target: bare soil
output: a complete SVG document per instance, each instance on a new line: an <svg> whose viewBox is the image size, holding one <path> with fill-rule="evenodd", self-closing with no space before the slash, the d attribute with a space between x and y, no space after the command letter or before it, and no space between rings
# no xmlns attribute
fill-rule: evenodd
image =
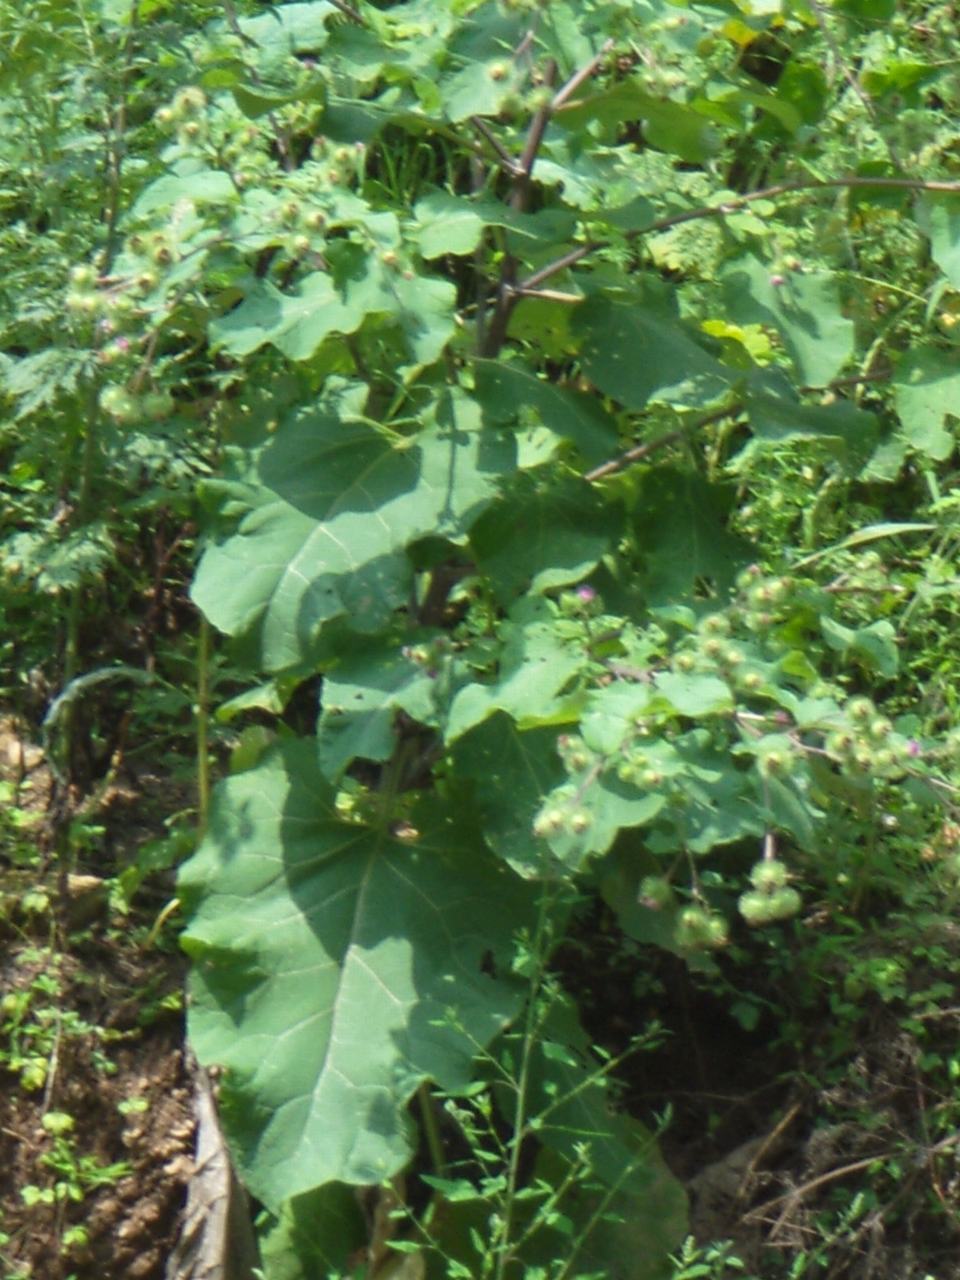
<svg viewBox="0 0 960 1280"><path fill-rule="evenodd" d="M9 1070L3 1073L0 1101L0 1219L7 1240L0 1251L8 1275L58 1280L163 1280L167 1258L177 1237L186 1184L192 1169L193 1135L192 1088L184 1068L181 1020L166 1015L145 1029L138 1026L130 989L148 989L157 977L146 964L139 971L127 956L106 946L53 962L48 954L32 945L13 946L3 966L2 987L6 996L29 990L39 977L56 978L62 1022L54 1035L47 1076L36 1088L24 1088L22 1077ZM45 1120L64 1112L75 1122L67 1138L75 1158L66 1169ZM83 1226L87 1238L70 1246L70 1227ZM92 1030L74 1031L72 1014ZM180 967L173 957L164 958L172 969ZM36 1008L44 1010L53 1006L38 1000Z"/></svg>
<svg viewBox="0 0 960 1280"><path fill-rule="evenodd" d="M0 826L0 1267L6 1280L162 1280L178 1233L194 1149L193 1089L184 1062L182 1006L183 963L173 944L162 939L147 946L133 940L138 913L124 919L108 912L104 879L131 858L139 842L158 832L135 786L105 788L89 818L102 834L86 865L63 877L47 847L52 780L37 745L22 743L11 720L0 722L0 782L6 783L7 819ZM148 915L170 889L162 887L147 904ZM64 1115L71 1128L58 1133Z"/></svg>

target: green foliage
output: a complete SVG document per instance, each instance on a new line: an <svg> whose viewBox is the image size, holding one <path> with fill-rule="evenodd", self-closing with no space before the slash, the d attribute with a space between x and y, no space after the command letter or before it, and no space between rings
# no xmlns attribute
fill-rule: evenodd
<svg viewBox="0 0 960 1280"><path fill-rule="evenodd" d="M693 1237L686 1237L677 1255L670 1255L674 1267L669 1280L729 1280L731 1276L744 1274L744 1264L731 1250L731 1242L725 1241L699 1248Z"/></svg>
<svg viewBox="0 0 960 1280"><path fill-rule="evenodd" d="M486 1044L516 1013L518 992L482 970L485 953L496 966L530 911L530 903L509 886L507 874L481 846L455 838L450 814L415 813L401 837L335 810L336 797L318 770L314 742L289 743L228 783L214 809L207 840L181 874L181 888L189 900L202 900L183 942L194 963L195 1044L204 1057L230 1066L230 1081L223 1101L249 1182L260 1199L272 1206L334 1178L357 1184L386 1181L408 1158L403 1106L424 1079L431 1078L447 1090L465 1086L475 1046ZM248 1115L244 1097L253 1088L266 1100L256 1115ZM443 1034L443 1012L454 1005L461 1025ZM230 878L224 878L219 850L231 847ZM264 1042L282 1041L286 1052L263 1056ZM261 1012L252 1021L244 1011L252 997ZM237 901L245 902L246 921L237 911ZM339 1136L330 1124L339 1116Z"/></svg>
<svg viewBox="0 0 960 1280"><path fill-rule="evenodd" d="M604 1080L565 997L541 1000L574 892L601 890L627 932L715 973L738 937L786 938L819 885L850 884L855 914L867 903L895 825L929 823L954 794L953 695L921 696L931 666L943 691L953 676L955 323L960 307L950 34L888 4L788 7L467 0L352 5L307 0L291 4L0 6L12 59L3 71L3 246L20 265L0 286L5 514L0 519L3 614L26 624L10 655L22 670L53 648L61 784L76 784L81 692L129 673L129 648L96 621L141 599L149 575L156 606L175 551L202 534L191 599L220 636L234 687L215 724L232 736L231 770L208 815L201 782L202 844L180 873L191 976L190 1036L202 1061L224 1065L223 1118L247 1183L272 1214L268 1277L345 1267L350 1248L312 1246L302 1227L312 1211L332 1223L349 1185L423 1176L408 1218L430 1274L547 1275L551 1257L517 1250L535 1224L555 1255L609 1212L636 1229L619 1258L584 1261L600 1275L665 1275L686 1228L672 1209L661 1232L635 1209L653 1180L672 1204L677 1192L633 1120L606 1112ZM408 1104L434 1087L471 1151L463 1169L427 1174ZM682 1247L678 1274L715 1274L728 1260ZM866 965L861 982L896 993L889 971ZM537 958L524 970L513 947L533 932ZM202 659L201 724L208 733L209 663ZM151 521L168 545L142 550Z"/></svg>

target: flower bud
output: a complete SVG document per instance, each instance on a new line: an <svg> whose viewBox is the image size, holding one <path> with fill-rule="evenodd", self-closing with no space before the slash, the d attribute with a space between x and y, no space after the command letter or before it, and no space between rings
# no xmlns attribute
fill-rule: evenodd
<svg viewBox="0 0 960 1280"><path fill-rule="evenodd" d="M750 874L750 882L757 891L768 893L772 893L786 886L788 881L789 875L788 869L784 863L776 859L763 859L752 867Z"/></svg>

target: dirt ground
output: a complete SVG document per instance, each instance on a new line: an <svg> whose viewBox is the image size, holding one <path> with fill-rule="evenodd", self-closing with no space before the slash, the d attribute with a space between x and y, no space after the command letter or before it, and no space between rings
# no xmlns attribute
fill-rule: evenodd
<svg viewBox="0 0 960 1280"><path fill-rule="evenodd" d="M146 1027L138 1026L138 1011L129 991L148 989L158 976L110 947L83 945L76 954L54 958L47 948L9 940L0 980L8 1008L17 994L50 987L51 1000L35 1001L37 1023L52 1030L48 1071L35 1087L24 1088L24 1075L7 1070L0 1098L0 1201L5 1275L50 1280L161 1280L177 1234L193 1153L193 1090L184 1065L181 1018L163 1014ZM19 1038L27 1054L46 1047L47 1041L28 1031ZM69 1115L74 1123L66 1136L51 1130L49 1117ZM86 1233L71 1243L71 1229L80 1226ZM179 963L167 956L164 963L175 971ZM7 1032L6 1045L19 1039L15 1032ZM29 1029L33 1022L28 1012L23 1021Z"/></svg>
<svg viewBox="0 0 960 1280"><path fill-rule="evenodd" d="M48 846L52 779L36 744L23 744L10 721L0 722L0 778L6 810L0 833L0 1266L6 1280L162 1280L179 1230L194 1148L193 1087L184 1061L182 1005L184 967L174 945L162 938L148 947L135 940L136 913L124 920L109 911L103 881L135 843L156 832L132 788L104 795L88 821L101 837L88 862L64 876Z"/></svg>

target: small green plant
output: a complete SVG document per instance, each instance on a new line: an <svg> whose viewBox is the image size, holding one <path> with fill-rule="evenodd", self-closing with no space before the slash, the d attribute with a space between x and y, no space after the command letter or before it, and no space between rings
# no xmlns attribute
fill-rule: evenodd
<svg viewBox="0 0 960 1280"><path fill-rule="evenodd" d="M798 1253L784 1268L785 1280L800 1280L804 1277L817 1276L838 1250L848 1250L855 1255L862 1247L861 1242L871 1220L879 1221L873 1196L868 1192L857 1192L841 1207L832 1212L818 1215L816 1222L816 1236L802 1253Z"/></svg>
<svg viewBox="0 0 960 1280"><path fill-rule="evenodd" d="M103 1047L110 1038L109 1031L91 1023L65 1002L65 984L61 972L62 961L52 950L45 948L26 948L17 955L16 964L26 975L21 985L15 982L0 1000L0 1065L19 1076L22 1087L28 1091L42 1090L47 1081L51 1063L55 1059L61 1039L83 1043L90 1054L94 1070L111 1075L116 1068Z"/></svg>
<svg viewBox="0 0 960 1280"><path fill-rule="evenodd" d="M23 785L3 778L0 782L0 836L4 857L11 866L19 868L28 868L36 865L39 860L37 829L40 819L39 813L24 802L28 797ZM4 892L2 883L0 883L0 893Z"/></svg>
<svg viewBox="0 0 960 1280"><path fill-rule="evenodd" d="M38 1157L38 1164L46 1174L43 1179L20 1186L20 1196L26 1208L49 1211L60 1255L67 1260L88 1243L89 1236L85 1225L67 1223L68 1206L81 1204L91 1192L114 1184L131 1172L131 1166L125 1162L106 1164L80 1151L74 1136L75 1118L67 1112L50 1110L43 1114L41 1125L48 1138L47 1149Z"/></svg>
<svg viewBox="0 0 960 1280"><path fill-rule="evenodd" d="M73 1116L66 1112L50 1111L43 1116L42 1125L51 1140L50 1147L40 1158L40 1164L54 1175L54 1183L42 1189L29 1185L23 1188L21 1194L26 1202L57 1203L64 1200L79 1202L91 1190L114 1183L129 1173L131 1168L127 1162L101 1163L93 1157L78 1152L73 1134L76 1123Z"/></svg>
<svg viewBox="0 0 960 1280"><path fill-rule="evenodd" d="M669 1280L732 1280L737 1277L741 1280L754 1280L744 1274L746 1266L734 1252L732 1242L721 1241L699 1246L693 1237L688 1236L677 1253L670 1255L671 1270Z"/></svg>

